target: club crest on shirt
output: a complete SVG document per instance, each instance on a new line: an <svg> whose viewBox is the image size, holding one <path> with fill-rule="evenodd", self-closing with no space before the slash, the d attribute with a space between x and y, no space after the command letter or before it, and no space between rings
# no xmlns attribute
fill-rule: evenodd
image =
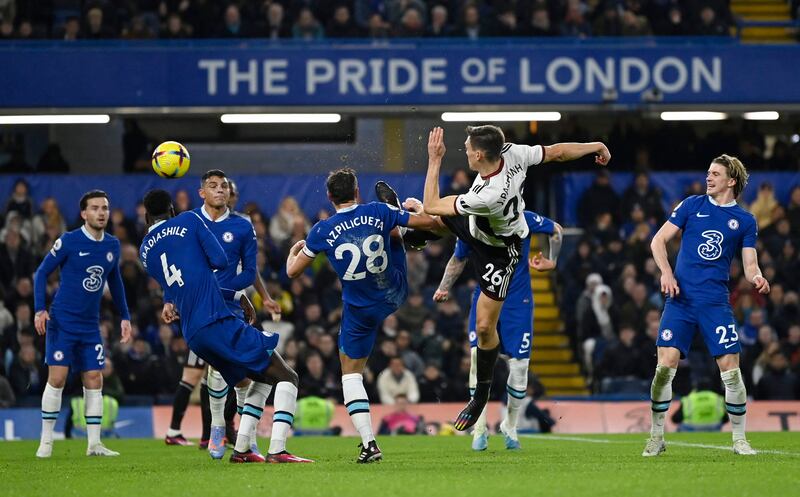
<svg viewBox="0 0 800 497"><path fill-rule="evenodd" d="M106 258L108 262L112 262L113 260L113 256L112 252L108 251L106 255Z"/></svg>
<svg viewBox="0 0 800 497"><path fill-rule="evenodd" d="M669 329L665 329L661 331L661 336L662 340L666 341L670 341L672 339L673 335L672 331Z"/></svg>
<svg viewBox="0 0 800 497"><path fill-rule="evenodd" d="M739 222L735 219L730 219L728 222L728 226L731 230L735 230L738 229L739 225Z"/></svg>
<svg viewBox="0 0 800 497"><path fill-rule="evenodd" d="M234 237L232 233L230 232L225 232L222 236L223 241L227 242L225 243L230 243L233 241Z"/></svg>

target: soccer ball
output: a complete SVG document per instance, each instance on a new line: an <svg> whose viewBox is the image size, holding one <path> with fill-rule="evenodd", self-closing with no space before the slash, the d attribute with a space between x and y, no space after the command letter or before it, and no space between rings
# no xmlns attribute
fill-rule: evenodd
<svg viewBox="0 0 800 497"><path fill-rule="evenodd" d="M154 151L152 157L152 166L156 174L164 178L178 178L183 176L188 170L190 166L190 156L187 149L180 143L173 141L166 141L157 146Z"/></svg>

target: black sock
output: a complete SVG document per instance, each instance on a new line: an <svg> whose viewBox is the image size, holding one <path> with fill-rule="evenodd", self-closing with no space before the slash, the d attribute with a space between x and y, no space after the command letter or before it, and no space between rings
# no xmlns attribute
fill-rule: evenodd
<svg viewBox="0 0 800 497"><path fill-rule="evenodd" d="M483 349L477 346L476 363L476 370L477 383L474 398L480 401L484 401L488 400L489 392L491 385L496 362L499 354L499 345L491 349Z"/></svg>
<svg viewBox="0 0 800 497"><path fill-rule="evenodd" d="M200 394L201 408L202 434L201 440L208 440L210 436L211 415L208 388L205 382L201 384Z"/></svg>
<svg viewBox="0 0 800 497"><path fill-rule="evenodd" d="M172 415L170 429L180 431L183 418L188 405L191 394L194 388L194 386L183 381L180 381L174 397Z"/></svg>

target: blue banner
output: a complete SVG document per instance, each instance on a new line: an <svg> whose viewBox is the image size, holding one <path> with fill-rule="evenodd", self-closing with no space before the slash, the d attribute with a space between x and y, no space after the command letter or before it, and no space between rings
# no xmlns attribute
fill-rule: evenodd
<svg viewBox="0 0 800 497"><path fill-rule="evenodd" d="M800 99L800 85L796 83L800 56L799 45L743 45L727 42L703 43L698 40L669 42L644 39L624 42L601 40L577 43L569 40L552 43L511 40L439 42L426 41L297 43L242 40L231 42L121 42L90 45L46 42L0 43L0 107L25 107L284 106L372 106L598 104L606 102L629 105L642 104L644 94L658 88L665 104L797 103Z"/></svg>
<svg viewBox="0 0 800 497"><path fill-rule="evenodd" d="M41 410L37 408L11 408L9 409L0 409L0 440L39 439L41 431ZM154 437L153 420L153 408L148 407L120 407L113 434L122 438L150 438ZM65 423L70 411L68 407L63 406L55 427L55 438L63 438Z"/></svg>

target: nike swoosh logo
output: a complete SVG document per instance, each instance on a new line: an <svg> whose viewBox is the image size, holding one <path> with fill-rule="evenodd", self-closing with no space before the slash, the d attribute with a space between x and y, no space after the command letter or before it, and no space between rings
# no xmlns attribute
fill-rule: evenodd
<svg viewBox="0 0 800 497"><path fill-rule="evenodd" d="M85 256L91 254L88 252L79 252L79 256Z"/></svg>
<svg viewBox="0 0 800 497"><path fill-rule="evenodd" d="M711 216L708 214L703 215L699 213L697 213L696 216L700 218L707 217Z"/></svg>
<svg viewBox="0 0 800 497"><path fill-rule="evenodd" d="M734 346L739 342L733 342L735 343L731 343L724 346L726 348L724 349L728 349L733 346Z"/></svg>

